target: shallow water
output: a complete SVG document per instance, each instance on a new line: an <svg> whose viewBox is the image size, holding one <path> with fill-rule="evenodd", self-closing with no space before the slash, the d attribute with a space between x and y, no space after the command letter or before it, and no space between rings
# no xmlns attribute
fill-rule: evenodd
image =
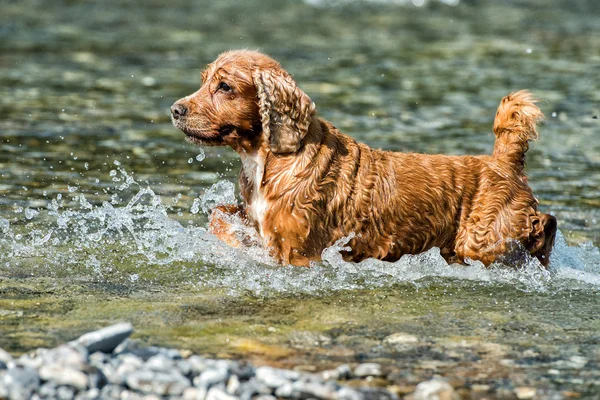
<svg viewBox="0 0 600 400"><path fill-rule="evenodd" d="M600 290L600 82L600 16L595 1L504 2L500 3L436 1L419 8L409 1L201 2L146 2L143 9L123 0L98 3L30 0L0 4L0 347L16 352L57 344L82 332L122 319L133 322L142 341L290 366L313 364L320 369L342 362L376 361L397 372L396 383L407 387L434 374L445 375L459 386L488 385L490 397L501 387L535 386L542 397L572 391L591 396L600 393L600 313L598 309ZM206 209L234 197L239 160L229 149L191 147L170 123L167 109L174 100L195 90L199 84L199 68L224 50L238 47L259 48L279 59L316 103L320 114L345 132L370 145L392 150L456 154L487 153L493 145L491 125L499 98L511 91L529 87L540 100L547 119L538 142L529 151L527 174L544 211L558 216L560 232L548 272L533 263L517 271L501 267L447 265L435 250L392 263L368 260L358 265L341 261L339 246L326 251L323 262L308 269L275 266L262 249L232 250L206 233Z"/></svg>

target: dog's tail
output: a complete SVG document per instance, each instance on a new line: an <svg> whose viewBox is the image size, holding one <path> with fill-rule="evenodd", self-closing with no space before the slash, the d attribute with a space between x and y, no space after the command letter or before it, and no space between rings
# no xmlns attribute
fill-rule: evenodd
<svg viewBox="0 0 600 400"><path fill-rule="evenodd" d="M493 129L496 137L493 153L493 157L504 161L514 166L519 173L523 173L523 169L525 164L525 154L529 147L528 141L538 139L538 133L536 127L537 122L543 118L543 114L539 108L535 105L536 100L532 97L531 93L525 90L521 90L510 94L503 98L498 108L494 123Z"/></svg>

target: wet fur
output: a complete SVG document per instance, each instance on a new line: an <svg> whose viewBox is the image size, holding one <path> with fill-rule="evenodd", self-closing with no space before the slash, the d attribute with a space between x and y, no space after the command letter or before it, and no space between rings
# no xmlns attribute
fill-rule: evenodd
<svg viewBox="0 0 600 400"><path fill-rule="evenodd" d="M240 154L243 162L239 183L244 204L218 207L213 213L210 227L212 232L233 246L243 246L244 239L235 234L227 216L236 215L257 229L263 244L280 263L303 266L320 259L322 251L339 239L353 233L357 235L348 243L352 250L344 255L347 260L358 261L372 257L393 262L405 254L416 254L438 246L448 262L463 262L468 259L482 261L486 266L497 260L514 263L526 252L538 258L547 267L556 229L555 217L537 211L538 202L533 195L523 171L528 141L537 139L536 123L543 115L528 92L522 91L510 94L501 101L494 123L496 141L492 155L466 156L433 155L375 150L343 134L330 123L316 116L314 104L277 62L262 53L242 50L224 53L203 72L203 84L199 91L178 101L176 105L185 106L188 114L173 121L195 144L228 145ZM218 89L220 82L226 82L233 90L225 93Z"/></svg>

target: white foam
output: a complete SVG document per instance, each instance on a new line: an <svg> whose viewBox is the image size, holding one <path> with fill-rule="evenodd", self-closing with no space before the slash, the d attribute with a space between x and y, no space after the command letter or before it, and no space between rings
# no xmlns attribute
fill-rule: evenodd
<svg viewBox="0 0 600 400"><path fill-rule="evenodd" d="M389 287L399 284L409 284L420 288L443 280L486 285L509 285L523 291L590 290L596 293L600 287L600 250L590 243L570 247L562 235L558 233L549 271L542 268L537 260L532 259L523 267L515 269L497 265L487 268L476 262L465 265L447 265L437 247L419 255L406 255L394 263L371 259L359 263L345 262L340 254L351 238L344 238L323 252L323 261L306 268L276 265L264 248L255 245L240 249L230 248L208 232L204 224L194 223L185 226L176 219L176 213L149 187L143 187L120 167L117 175L111 172L110 179L118 178L115 189L125 200L122 204L105 202L94 206L81 194L74 194L74 205L66 209L61 195L49 202L48 211L28 218L20 214L24 224L14 224L6 219L0 219L0 265L17 266L22 260L35 256L48 269L69 274L64 265L81 268L76 273L84 273L101 280L121 279L130 284L143 280L144 272L181 265L187 272L174 278L200 286L226 288L233 293L250 292L258 294L279 293L317 293L344 290ZM187 208L208 213L215 205L235 203L234 184L221 180ZM233 216L230 222L241 236L257 236L255 231ZM132 280L132 267L138 279ZM199 218L190 213L191 220Z"/></svg>

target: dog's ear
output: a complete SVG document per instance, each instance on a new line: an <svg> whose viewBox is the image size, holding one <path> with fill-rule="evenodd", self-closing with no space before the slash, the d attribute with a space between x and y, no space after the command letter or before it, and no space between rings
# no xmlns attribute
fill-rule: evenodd
<svg viewBox="0 0 600 400"><path fill-rule="evenodd" d="M297 151L301 146L303 139L306 135L316 107L307 94L298 88L294 80L284 71L272 69L256 71L253 75L254 84L256 88L263 131L268 139L271 151L275 153L292 153Z"/></svg>

